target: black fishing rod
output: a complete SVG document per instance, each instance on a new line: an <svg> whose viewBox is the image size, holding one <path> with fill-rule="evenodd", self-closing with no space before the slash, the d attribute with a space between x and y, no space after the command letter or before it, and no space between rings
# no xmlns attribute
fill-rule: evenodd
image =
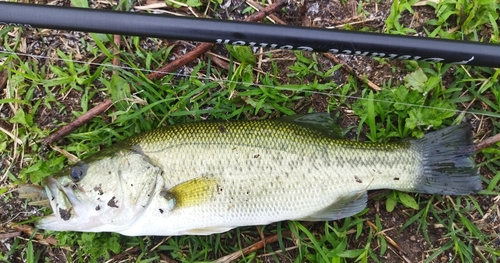
<svg viewBox="0 0 500 263"><path fill-rule="evenodd" d="M361 55L374 57L473 65L477 66L500 67L500 45L496 44L405 36L350 31L276 25L222 20L179 17L175 16L80 8L0 2L0 25L4 25L33 28L32 27L125 35L188 40L221 44L244 45L258 47L325 52L349 55Z"/></svg>

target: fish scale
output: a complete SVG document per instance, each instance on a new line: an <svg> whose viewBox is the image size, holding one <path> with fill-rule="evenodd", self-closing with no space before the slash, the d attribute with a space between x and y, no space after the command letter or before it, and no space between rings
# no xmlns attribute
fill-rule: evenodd
<svg viewBox="0 0 500 263"><path fill-rule="evenodd" d="M385 188L426 193L469 194L482 188L474 163L469 159L471 138L467 125L453 126L426 135L423 139L382 144L347 141L338 138L324 129L333 122L327 113L282 119L253 121L218 122L212 121L181 124L164 127L132 137L81 162L87 169L84 177L73 180L77 190L72 190L62 181L67 181L73 168L68 168L52 178L46 190L66 203L68 199L75 207L64 206L64 219L57 212L39 222L38 227L55 230L103 231L107 229L127 235L163 235L208 234L222 232L238 226L267 224L283 220L333 220L356 214L365 207L368 190ZM98 184L107 185L104 197L122 205L117 207L107 207L91 212L93 220L82 212L95 207L99 197L91 189ZM125 183L120 178L136 178L144 189L137 190L130 182ZM85 225L85 229L73 227L76 222ZM62 205L53 200L52 207ZM146 196L139 193L151 193Z"/></svg>
<svg viewBox="0 0 500 263"><path fill-rule="evenodd" d="M344 195L353 192L360 193L381 184L387 185L384 178L375 179L371 170L374 164L390 161L405 164L397 170L380 170L387 177L393 177L411 164L411 160L419 159L411 154L409 144L395 144L384 152L374 154L368 157L355 154L361 149L375 150L376 145L356 143L348 144L343 141L332 139L297 125L273 121L249 122L189 124L172 129L166 128L158 131L170 138L171 145L154 139L159 137L152 133L150 137L143 137L135 143L141 147L142 151L165 171L164 178L167 189L200 176L212 176L224 190L204 206L194 206L173 210L170 216L172 221L182 220L188 213L201 218L212 218L222 213L231 218L239 218L233 222L224 222L224 224L239 225L249 222L256 224L265 224L279 220L307 217L327 206ZM189 227L202 228L207 222L190 220ZM346 158L347 167L330 162L337 157ZM408 180L399 180L398 183L411 188ZM246 193L250 189L256 189L251 192L251 200ZM294 200L293 196L300 196L301 200ZM273 166L277 176L270 176L273 171ZM361 178L362 183L356 182L356 177ZM275 191L278 186L282 191Z"/></svg>

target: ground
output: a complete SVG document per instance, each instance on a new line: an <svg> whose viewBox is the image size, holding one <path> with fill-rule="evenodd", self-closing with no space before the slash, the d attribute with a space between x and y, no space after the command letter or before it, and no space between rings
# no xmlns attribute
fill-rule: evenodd
<svg viewBox="0 0 500 263"><path fill-rule="evenodd" d="M233 258L247 262L324 262L326 257L332 262L352 262L363 252L369 262L494 262L500 253L498 195L498 149L475 154L486 192L466 198L418 194L404 195L386 190L370 192L367 210L359 216L333 222L303 223L307 231L302 230L300 222L282 222L259 229L246 227L205 238L177 237L126 238L118 235L88 235L50 233L35 238L32 219L50 211L30 204L14 190L21 183L37 182L36 176L47 176L64 162L55 160L62 155L41 142L54 130L101 103L110 95L106 81L112 81L113 70L102 67L100 63L112 63L97 47L95 38L87 33L9 28L5 31L0 27L3 45L39 57L21 56L16 60L0 54L0 117L0 183L0 260L19 262L47 261L51 262L88 261L96 251L89 243L102 244L105 251L92 260L111 262L150 260L155 262L214 261L279 233L279 242L270 242L255 252L246 254L246 259ZM130 83L133 103L124 108L117 107L99 115L75 134L59 141L56 145L74 154L84 156L140 130L149 129L155 125L209 118L250 118L276 117L285 114L276 104L297 113L330 111L339 118L339 124L346 132L347 139L368 141L372 135L370 125L359 112L367 105L358 103L368 97L371 90L366 84L366 79L381 89L406 85L408 76L422 68L427 75L438 74L445 91L443 96L450 100L457 109L473 109L464 120L471 123L476 143L499 132L500 100L498 81L493 81L495 69L456 66L445 69L434 65L414 65L404 61L340 55L334 59L320 54L273 50L269 56L264 50L253 50L257 53L264 52L258 64L253 66L254 82L262 81L264 75L277 69L273 84L326 85L309 94L276 85L280 93L257 97L246 93L245 87L232 88L229 82L206 91L197 90L191 98L183 99L190 91L181 87L196 71L202 80L215 79L222 83L229 78L229 51L218 45L212 51L178 70L175 75L157 81L152 89L132 90L138 86ZM330 27L386 33L393 2L388 0L372 1L316 1L293 2L274 14L288 25L315 27ZM134 66L145 69L141 76L127 81L144 83L149 71L178 58L198 44L177 40L122 37L120 48L122 55L121 66ZM398 22L409 34L423 36L439 27L426 22L437 19L435 8L430 5L413 5L418 1L404 2L412 8L399 12ZM244 20L248 4L241 0L232 0L227 10L212 4L207 8L177 7L167 6L160 10L183 15L204 15L214 18ZM390 129L389 118L394 124L399 117L406 121L410 116L387 111L387 119L377 116L380 140L395 140L396 136L382 133ZM155 88L170 104L167 109L142 109L141 101L151 104ZM72 60L91 62L86 69L73 73L68 63L62 60L61 54L72 54ZM486 25L475 28L475 35L488 42L495 37L495 26ZM491 81L492 88L473 94L458 78L467 75L471 78L463 81L481 88ZM224 112L212 111L217 97L228 97ZM131 125L120 119L129 113L144 122ZM110 9L118 4L93 1L89 4L96 8ZM89 89L66 83L64 78L87 81ZM164 3L151 0L142 0L121 8ZM42 0L30 3L70 6L70 1L58 0L49 3ZM450 34L457 30L457 19L450 19L446 27ZM153 66L146 65L145 53L154 52ZM330 75L321 75L340 63L343 67ZM458 113L442 120L449 124L460 117ZM418 209L410 208L407 197L417 202ZM388 200L396 200L396 206L388 212ZM332 255L336 249L353 253L355 257L340 253ZM34 68L45 74L29 74L27 68ZM211 76L206 70L208 62L212 63ZM138 72L130 70L120 76L129 76ZM180 86L170 92L167 85ZM439 92L432 90L429 101ZM238 109L244 109L239 114L230 115ZM112 42L104 41L111 51ZM59 80L62 84L54 84L50 80ZM24 228L13 224L23 222ZM42 80L29 76L43 76ZM25 104L13 100L27 100ZM426 101L424 106L435 105ZM114 134L109 127L116 127ZM413 134L408 131L404 138Z"/></svg>

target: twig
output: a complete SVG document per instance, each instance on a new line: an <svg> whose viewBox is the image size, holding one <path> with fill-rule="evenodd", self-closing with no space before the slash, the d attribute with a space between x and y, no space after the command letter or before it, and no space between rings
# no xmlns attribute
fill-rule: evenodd
<svg viewBox="0 0 500 263"><path fill-rule="evenodd" d="M109 99L107 99L97 106L91 109L76 119L72 122L62 127L58 130L42 141L43 144L47 145L57 141L61 139L68 134L75 130L94 117L100 114L112 106L112 101Z"/></svg>
<svg viewBox="0 0 500 263"><path fill-rule="evenodd" d="M34 235L34 238L42 243L45 243L51 245L56 246L58 242L54 237L50 236L44 238L43 234L37 233ZM11 228L24 233L30 236L33 235L34 231L34 228L28 225L12 225Z"/></svg>
<svg viewBox="0 0 500 263"><path fill-rule="evenodd" d="M160 259L163 260L160 262L171 263L179 263L175 260L174 260L171 258L162 253L158 254L160 255Z"/></svg>
<svg viewBox="0 0 500 263"><path fill-rule="evenodd" d="M208 55L211 61L219 67L225 69L225 70L229 70L229 63L228 63L225 61L216 56L213 55L213 53L209 52L208 51Z"/></svg>
<svg viewBox="0 0 500 263"><path fill-rule="evenodd" d="M484 141L478 143L473 147L473 151L475 152L480 151L495 144L500 142L500 133L483 140Z"/></svg>
<svg viewBox="0 0 500 263"><path fill-rule="evenodd" d="M130 257L130 255L138 252L141 251L141 247L131 247L122 252L113 256L107 261L104 263L108 263L113 261L117 261L124 260L128 257Z"/></svg>
<svg viewBox="0 0 500 263"><path fill-rule="evenodd" d="M352 68L338 59L335 55L328 53L324 53L324 56L328 58L333 61L337 64L341 64L343 69L347 71L347 72L355 75L358 79L359 80L366 84L372 89L376 91L380 91L381 89L379 86L367 79L360 75Z"/></svg>
<svg viewBox="0 0 500 263"><path fill-rule="evenodd" d="M120 62L119 64L120 43L120 35L114 35L114 42L115 46L113 48L114 50L114 54L112 63L115 67L115 69L119 66ZM117 74L119 73L115 70L113 70L113 74Z"/></svg>
<svg viewBox="0 0 500 263"><path fill-rule="evenodd" d="M56 151L63 155L64 156L73 163L77 163L79 160L80 162L79 158L65 150L60 148L55 145L52 145L51 148Z"/></svg>
<svg viewBox="0 0 500 263"><path fill-rule="evenodd" d="M0 233L0 239L5 239L17 237L21 235L21 232L19 231L15 232L10 232L4 233Z"/></svg>
<svg viewBox="0 0 500 263"><path fill-rule="evenodd" d="M264 9L258 2L251 0L246 0L247 4L249 5L253 8L259 11ZM270 13L268 17L271 18L269 19L279 24L286 25L286 22L285 22L279 18L275 15Z"/></svg>
<svg viewBox="0 0 500 263"><path fill-rule="evenodd" d="M300 246L294 245L296 246L293 246L285 248L285 251L279 250L274 251L269 253L257 255L256 257L261 258L267 257L279 254L280 253L282 253L290 251L298 248Z"/></svg>
<svg viewBox="0 0 500 263"><path fill-rule="evenodd" d="M350 22L345 21L347 22L342 23L342 21L338 21L340 22L336 24L336 25L328 27L326 27L324 28L330 29L341 28L347 25L353 25L368 22L379 20L382 20L382 17L378 17L380 16L376 17L360 21ZM361 16L357 16L349 19L346 20L350 20L359 18Z"/></svg>
<svg viewBox="0 0 500 263"><path fill-rule="evenodd" d="M114 69L117 69L117 65L118 67L120 63L119 57L120 51L120 42L121 38L120 35L114 35L113 40L114 44L115 44L113 48L113 59L112 64L115 66ZM113 70L113 74L116 75L119 73L115 70ZM118 10L120 11L122 10L122 6L120 6Z"/></svg>
<svg viewBox="0 0 500 263"><path fill-rule="evenodd" d="M22 140L2 127L0 125L0 131L4 133L10 137L15 141L16 141L17 144L21 145L23 144Z"/></svg>
<svg viewBox="0 0 500 263"><path fill-rule="evenodd" d="M170 63L151 73L146 77L151 80L155 80L159 79L163 77L169 73L174 71L192 61L212 48L214 44L208 43L202 43L196 48Z"/></svg>
<svg viewBox="0 0 500 263"><path fill-rule="evenodd" d="M258 250L262 248L267 244L273 243L277 241L278 241L278 234L268 237L245 248L240 251L238 251L220 258L213 262L223 263L227 262L231 262L235 260L244 255L247 255ZM291 231L286 231L282 232L282 237L288 237L292 235Z"/></svg>
<svg viewBox="0 0 500 263"><path fill-rule="evenodd" d="M8 79L8 72L6 68L0 73L0 90L4 90L6 87Z"/></svg>
<svg viewBox="0 0 500 263"><path fill-rule="evenodd" d="M284 7L287 3L289 1L285 0L280 0L268 6L250 16L245 19L245 21L250 22L259 21L270 15L282 7Z"/></svg>

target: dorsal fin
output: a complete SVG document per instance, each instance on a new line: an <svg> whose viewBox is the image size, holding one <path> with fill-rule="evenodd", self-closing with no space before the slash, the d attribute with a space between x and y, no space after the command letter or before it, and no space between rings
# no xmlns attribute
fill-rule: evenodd
<svg viewBox="0 0 500 263"><path fill-rule="evenodd" d="M278 119L285 122L292 123L312 129L317 131L330 138L335 139L343 139L343 133L341 128L337 123L337 119L330 114L325 112L317 113L303 114L283 117Z"/></svg>

